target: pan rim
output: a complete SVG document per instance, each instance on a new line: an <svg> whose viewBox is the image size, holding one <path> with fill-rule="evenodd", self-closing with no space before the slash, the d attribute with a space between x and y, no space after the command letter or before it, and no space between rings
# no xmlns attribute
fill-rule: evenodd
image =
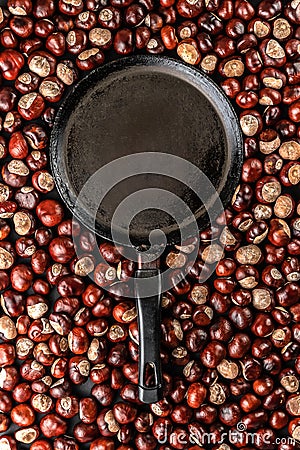
<svg viewBox="0 0 300 450"><path fill-rule="evenodd" d="M69 187L68 176L65 170L64 157L61 146L68 123L68 118L70 114L70 106L76 106L85 93L94 85L102 79L107 78L110 74L119 72L125 69L143 66L167 67L180 73L192 80L195 87L207 98L214 108L223 126L227 150L226 163L229 164L225 181L223 176L223 186L219 193L220 198L224 208L229 204L239 181L243 162L243 139L237 115L232 105L219 86L206 74L196 67L188 65L180 60L166 56L148 55L134 55L113 60L95 69L77 83L70 91L58 109L51 134L49 144L50 165L58 193L74 217L92 231L102 238L112 241L111 231L97 222L95 226L90 214L84 209L76 205L77 197ZM198 227L201 231L208 226L210 222L207 212L196 220ZM168 245L178 244L178 233L172 232L166 236ZM134 245L145 244L142 238L137 242L133 242ZM80 95L76 96L79 91Z"/></svg>

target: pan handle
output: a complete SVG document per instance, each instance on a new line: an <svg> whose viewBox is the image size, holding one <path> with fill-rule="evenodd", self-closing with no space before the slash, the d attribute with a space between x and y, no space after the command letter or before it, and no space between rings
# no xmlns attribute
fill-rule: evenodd
<svg viewBox="0 0 300 450"><path fill-rule="evenodd" d="M140 297L139 284L135 282L135 291L138 317L139 339L139 399L145 403L154 403L161 399L162 389L162 381L160 357L160 320L161 294L147 297ZM135 278L150 278L155 276L159 278L159 288L158 292L161 292L161 281L159 268L144 268L136 271ZM148 364L154 376L154 382L151 387L146 385L146 370Z"/></svg>

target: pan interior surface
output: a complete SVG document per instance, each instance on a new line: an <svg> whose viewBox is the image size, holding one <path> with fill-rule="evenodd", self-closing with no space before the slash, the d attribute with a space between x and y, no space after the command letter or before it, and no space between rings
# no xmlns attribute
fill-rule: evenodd
<svg viewBox="0 0 300 450"><path fill-rule="evenodd" d="M70 198L69 205L75 200L85 184L95 172L111 162L125 156L141 153L160 152L180 157L198 167L210 180L219 195L224 198L230 194L226 185L230 170L232 175L233 165L237 164L235 176L239 177L239 166L235 161L236 155L232 150L235 137L228 138L229 132L224 124L224 110L226 113L226 104L221 105L221 109L217 111L216 104L217 100L212 101L216 87L209 91L205 84L210 82L199 73L195 76L190 74L187 67L178 65L139 63L141 64L125 64L117 70L112 69L94 74L92 78L79 85L65 105L60 118L65 124L56 140L58 148L57 170L67 184ZM97 188L84 198L82 220L87 223L92 213L97 208L96 231L103 236L110 237L110 225L114 212L120 203L131 194L143 189L156 188L173 193L184 201L202 227L207 226L203 203L209 202L209 198L199 199L188 184L189 173L185 174L188 183L157 173L145 173L147 162L143 160L133 176L117 183L106 195L99 208ZM153 207L147 208L147 200L145 196L145 209L134 217L130 225L130 236L132 243L147 243L149 233L154 229L161 229L174 243L177 239L179 225L170 214ZM235 120L234 112L228 109L226 121ZM121 235L126 232L121 226L119 231ZM200 186L200 190L205 191L205 186ZM186 222L193 218L185 217Z"/></svg>

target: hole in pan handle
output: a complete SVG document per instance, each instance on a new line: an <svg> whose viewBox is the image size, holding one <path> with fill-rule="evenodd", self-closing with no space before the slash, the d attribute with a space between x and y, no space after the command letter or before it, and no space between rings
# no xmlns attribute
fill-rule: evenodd
<svg viewBox="0 0 300 450"><path fill-rule="evenodd" d="M135 293L138 317L139 339L139 382L138 386L139 392L139 399L145 403L154 403L160 400L162 396L162 381L160 357L160 322L161 294L144 297L147 292L147 280L149 283L149 292L153 292L153 276L159 283L158 292L161 293L161 285L160 270L155 267L151 268L147 267L136 270L135 279L142 279L146 282L143 286L143 293L140 293L139 283L135 283ZM150 366L153 376L153 381L150 387L147 384L147 367Z"/></svg>

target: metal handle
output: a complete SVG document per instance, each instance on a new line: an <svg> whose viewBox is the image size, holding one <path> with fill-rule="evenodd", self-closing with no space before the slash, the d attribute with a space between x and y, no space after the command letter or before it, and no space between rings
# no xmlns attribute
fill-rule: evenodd
<svg viewBox="0 0 300 450"><path fill-rule="evenodd" d="M139 284L135 283L135 291L138 317L139 339L139 399L145 403L154 403L160 400L162 392L162 381L160 357L160 320L161 294L142 298L139 291ZM160 285L158 292L161 292L161 282L159 269L137 269L135 276L137 278L148 278L158 276ZM154 376L154 382L153 386L146 386L146 372L147 366L150 366Z"/></svg>

